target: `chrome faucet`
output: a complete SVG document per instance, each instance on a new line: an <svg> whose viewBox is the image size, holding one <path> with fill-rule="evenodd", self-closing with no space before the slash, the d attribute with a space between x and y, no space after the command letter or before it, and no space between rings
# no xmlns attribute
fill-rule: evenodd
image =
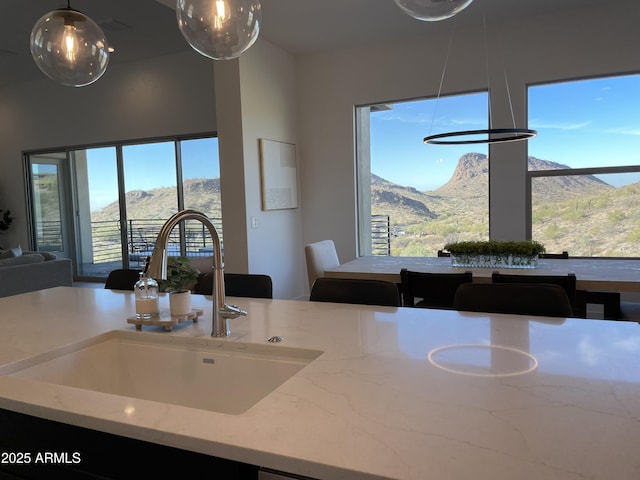
<svg viewBox="0 0 640 480"><path fill-rule="evenodd" d="M153 252L147 266L147 276L158 280L167 278L167 251L169 235L175 226L180 222L186 220L198 220L207 228L212 238L214 251L213 264L213 303L212 322L213 326L211 336L220 337L225 337L231 334L227 319L246 316L247 312L233 305L227 305L225 296L224 275L220 241L216 228L208 217L201 212L186 209L178 212L169 218L162 227L157 237Z"/></svg>

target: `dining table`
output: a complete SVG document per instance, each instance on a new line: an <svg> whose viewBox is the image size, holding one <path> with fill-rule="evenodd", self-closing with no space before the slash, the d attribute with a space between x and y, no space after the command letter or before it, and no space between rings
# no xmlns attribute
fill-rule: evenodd
<svg viewBox="0 0 640 480"><path fill-rule="evenodd" d="M538 259L536 268L494 268L456 267L452 266L451 257L366 256L362 256L325 271L325 276L343 278L377 279L400 283L400 272L402 268L418 272L441 273L460 273L466 271L472 271L474 282L491 282L492 273L497 271L506 274L531 275L566 275L572 272L576 277L576 288L580 290L640 293L640 259L583 258L579 257L565 259L549 258Z"/></svg>

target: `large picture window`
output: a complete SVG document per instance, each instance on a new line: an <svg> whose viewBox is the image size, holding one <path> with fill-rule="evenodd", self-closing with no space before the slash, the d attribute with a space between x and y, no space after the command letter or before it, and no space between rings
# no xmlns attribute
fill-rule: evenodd
<svg viewBox="0 0 640 480"><path fill-rule="evenodd" d="M189 208L203 212L212 219L223 239L218 148L217 138L213 135L106 145L27 153L26 158L30 190L32 235L35 248L74 260L75 275L77 279L105 278L110 271L119 268L140 268L150 254L161 226L177 210ZM211 238L199 222L186 222L173 230L168 253L175 255L207 256L212 254Z"/></svg>
<svg viewBox="0 0 640 480"><path fill-rule="evenodd" d="M531 238L543 243L549 252L567 251L571 256L598 257L639 257L640 251L640 103L637 99L640 88L640 75L624 75L531 86L528 90L529 127L538 131L538 136L529 141L528 173L530 180L531 222Z"/></svg>
<svg viewBox="0 0 640 480"><path fill-rule="evenodd" d="M358 194L359 255L434 256L449 241L488 239L489 230L488 213L488 149L486 145L425 145L422 138L431 134L488 128L488 93L482 92L427 99L363 106L356 109Z"/></svg>

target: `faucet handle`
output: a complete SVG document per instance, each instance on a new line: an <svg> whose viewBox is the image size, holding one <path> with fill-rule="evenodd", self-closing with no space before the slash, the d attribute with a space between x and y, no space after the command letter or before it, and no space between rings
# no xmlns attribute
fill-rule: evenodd
<svg viewBox="0 0 640 480"><path fill-rule="evenodd" d="M218 313L222 316L226 318L235 318L239 316L246 316L247 312L234 305L229 305L225 304L222 308L219 309Z"/></svg>

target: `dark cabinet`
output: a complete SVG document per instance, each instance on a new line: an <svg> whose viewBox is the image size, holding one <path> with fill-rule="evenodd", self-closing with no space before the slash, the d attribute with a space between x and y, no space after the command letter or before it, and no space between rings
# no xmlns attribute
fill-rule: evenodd
<svg viewBox="0 0 640 480"><path fill-rule="evenodd" d="M209 478L222 478L232 480L258 480L258 467L238 462L79 427L0 409L0 480L28 479L32 480L62 478L69 480L102 479L187 478L205 475Z"/></svg>

